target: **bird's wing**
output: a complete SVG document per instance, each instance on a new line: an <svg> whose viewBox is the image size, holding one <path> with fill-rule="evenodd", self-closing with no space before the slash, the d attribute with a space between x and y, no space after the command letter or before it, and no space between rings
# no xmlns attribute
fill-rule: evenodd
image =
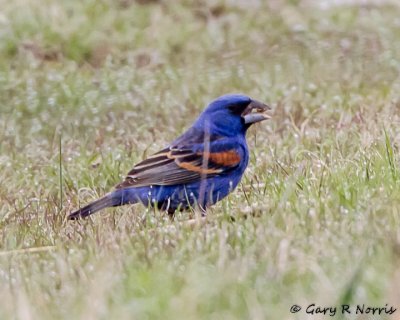
<svg viewBox="0 0 400 320"><path fill-rule="evenodd" d="M116 186L117 189L131 187L136 187L154 185L172 185L189 183L203 179L208 177L225 173L233 169L240 163L241 157L238 151L233 148L222 151L214 152L212 150L209 152L201 151L195 152L189 147L173 147L173 146L162 150L136 165L128 174L125 180Z"/></svg>

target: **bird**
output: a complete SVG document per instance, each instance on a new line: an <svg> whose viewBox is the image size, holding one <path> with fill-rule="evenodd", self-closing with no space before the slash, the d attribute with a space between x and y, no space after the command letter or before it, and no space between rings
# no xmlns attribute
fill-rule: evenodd
<svg viewBox="0 0 400 320"><path fill-rule="evenodd" d="M130 204L141 203L147 207L153 207L166 212L172 217L176 211L188 210L192 208L198 208L204 217L208 208L224 198L237 187L249 162L249 150L246 139L246 133L251 125L271 118L271 108L266 104L251 98L243 94L225 94L212 101L186 131L164 148L135 165L122 182L116 185L113 191L68 215L68 219L73 220L86 217L102 209Z"/></svg>

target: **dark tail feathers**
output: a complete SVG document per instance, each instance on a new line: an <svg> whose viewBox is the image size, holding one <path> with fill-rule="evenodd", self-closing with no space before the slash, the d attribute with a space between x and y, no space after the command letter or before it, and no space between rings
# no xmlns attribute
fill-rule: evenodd
<svg viewBox="0 0 400 320"><path fill-rule="evenodd" d="M102 209L109 207L120 205L120 200L115 197L112 197L112 193L107 195L99 199L72 213L68 216L69 221L70 220L75 220L86 217Z"/></svg>

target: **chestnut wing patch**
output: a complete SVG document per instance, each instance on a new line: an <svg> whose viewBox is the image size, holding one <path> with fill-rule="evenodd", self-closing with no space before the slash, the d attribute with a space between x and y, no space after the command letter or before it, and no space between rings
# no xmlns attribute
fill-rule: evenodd
<svg viewBox="0 0 400 320"><path fill-rule="evenodd" d="M214 176L228 172L239 164L241 160L240 155L234 150L211 153L198 152L194 153L191 149L166 148L137 164L128 174L125 180L116 186L116 188L137 187L153 185L172 185L189 183L203 179L206 177Z"/></svg>
<svg viewBox="0 0 400 320"><path fill-rule="evenodd" d="M241 160L240 155L234 150L231 150L222 152L214 153L210 153L209 156L209 160L214 163L220 165L227 167L235 166L239 164Z"/></svg>

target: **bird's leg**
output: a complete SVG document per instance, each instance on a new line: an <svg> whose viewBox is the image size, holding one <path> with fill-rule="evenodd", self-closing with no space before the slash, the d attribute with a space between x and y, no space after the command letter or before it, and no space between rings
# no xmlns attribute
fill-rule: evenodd
<svg viewBox="0 0 400 320"><path fill-rule="evenodd" d="M172 208L168 208L167 213L168 213L168 217L169 217L171 221L174 221L175 216L175 212L176 210Z"/></svg>

